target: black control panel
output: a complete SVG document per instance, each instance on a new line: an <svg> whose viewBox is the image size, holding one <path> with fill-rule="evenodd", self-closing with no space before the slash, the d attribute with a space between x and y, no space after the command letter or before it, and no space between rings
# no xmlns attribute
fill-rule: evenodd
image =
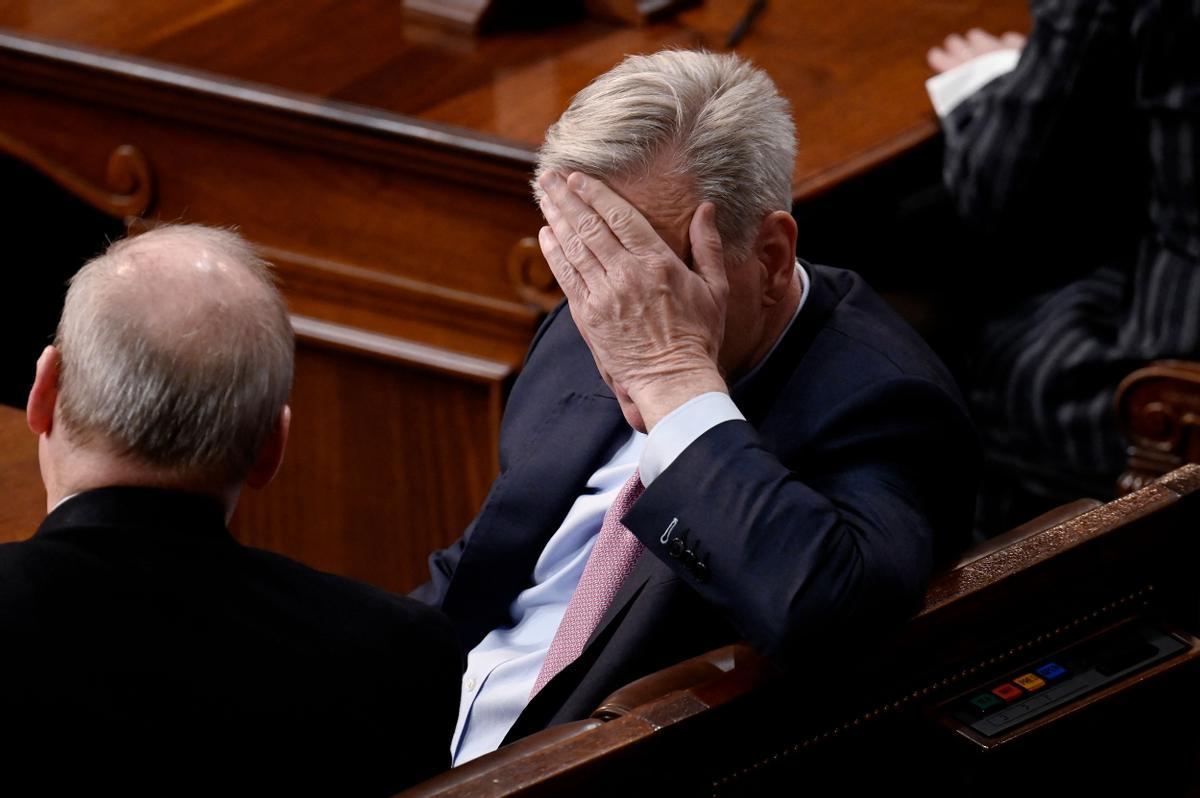
<svg viewBox="0 0 1200 798"><path fill-rule="evenodd" d="M1173 635L1147 623L1137 623L1077 645L988 684L958 701L951 709L952 716L982 736L994 737L1087 694L1103 688L1147 667L1184 653L1191 647Z"/></svg>

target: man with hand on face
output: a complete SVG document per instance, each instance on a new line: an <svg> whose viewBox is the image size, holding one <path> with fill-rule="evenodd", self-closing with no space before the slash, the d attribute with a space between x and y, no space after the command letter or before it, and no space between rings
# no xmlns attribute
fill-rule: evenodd
<svg viewBox="0 0 1200 798"><path fill-rule="evenodd" d="M802 663L821 636L900 615L915 608L934 563L952 553L969 535L976 457L974 432L952 381L926 346L853 273L798 262L790 190L795 143L788 106L766 75L733 55L670 51L629 58L576 95L540 150L536 190L548 225L539 232L542 249L568 299L540 328L509 401L501 434L501 472L478 516L460 542L431 556L432 579L415 594L449 613L469 654L452 752L458 764L548 725L585 717L614 689L660 668L741 638L785 663Z"/></svg>
<svg viewBox="0 0 1200 798"><path fill-rule="evenodd" d="M447 620L419 603L237 543L226 529L242 488L266 485L281 462L289 424L294 337L287 312L265 265L238 235L224 230L175 224L115 244L73 277L54 344L42 353L28 404L28 424L39 437L39 457L50 513L30 540L0 546L0 705L3 782L19 794L107 793L169 795L256 794L388 795L445 768L460 667L460 655Z"/></svg>

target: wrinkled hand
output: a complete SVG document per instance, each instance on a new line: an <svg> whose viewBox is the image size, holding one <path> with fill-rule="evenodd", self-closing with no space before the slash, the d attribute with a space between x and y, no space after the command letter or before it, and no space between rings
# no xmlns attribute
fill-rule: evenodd
<svg viewBox="0 0 1200 798"><path fill-rule="evenodd" d="M980 55L1004 49L1023 49L1027 38L1019 33L1008 32L999 37L994 36L978 28L973 28L964 36L955 33L947 37L942 45L929 50L927 60L930 67L939 73L944 72Z"/></svg>
<svg viewBox="0 0 1200 798"><path fill-rule="evenodd" d="M541 206L548 224L539 231L540 247L567 298L570 311L606 382L614 391L631 426L647 431L676 407L704 392L728 390L716 364L724 333L728 285L713 204L704 202L694 213L689 229L695 271L689 270L637 209L600 181L575 172L565 180L557 174L545 174L540 184L545 193Z"/></svg>

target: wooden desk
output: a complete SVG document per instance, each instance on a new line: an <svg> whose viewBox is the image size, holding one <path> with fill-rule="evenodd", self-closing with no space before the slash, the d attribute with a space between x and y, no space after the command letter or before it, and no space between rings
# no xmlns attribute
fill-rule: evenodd
<svg viewBox="0 0 1200 798"><path fill-rule="evenodd" d="M4 498L0 505L0 543L22 540L32 535L46 514L46 495L42 484L38 462L38 442L26 424L24 412L0 405L0 491Z"/></svg>
<svg viewBox="0 0 1200 798"><path fill-rule="evenodd" d="M541 222L527 189L536 146L575 92L630 53L701 45L717 51L746 5L738 0L710 0L663 23L632 29L589 20L473 38L407 21L400 0L137 0L61 0L52 4L0 0L0 151L34 166L69 191L112 216L238 225L276 263L290 306L301 320L294 451L276 487L246 501L237 524L245 539L399 590L414 586L426 546L454 539L482 501L496 466L496 440L504 393L544 310L559 296L532 238ZM763 13L737 50L768 69L794 106L800 144L793 195L803 201L931 137L937 126L923 89L925 50L947 34L976 24L993 29L1027 28L1024 0L779 0ZM415 535L403 545L380 538Z"/></svg>
<svg viewBox="0 0 1200 798"><path fill-rule="evenodd" d="M547 126L555 120L573 94L628 53L648 52L670 46L723 50L723 39L746 8L740 0L710 0L667 21L639 29L588 21L472 38L406 20L401 4L390 0L361 0L350 5L336 0L178 0L170 5L109 0L61 0L51 8L32 10L26 2L0 2L0 25L15 35L1 40L12 55L30 46L19 39L28 36L115 52L117 61L106 64L118 72L140 71L149 82L185 83L205 94L221 95L232 89L243 102L336 118L350 128L372 129L381 140L408 139L432 149L440 145L520 168L529 164ZM794 188L798 199L806 198L931 136L937 127L923 89L925 51L948 34L976 25L997 31L1028 28L1024 0L859 0L838 4L814 0L783 0L770 4L735 50L766 69L794 104L801 144ZM167 71L133 67L128 57L151 59ZM43 56L75 61L80 55L52 48ZM521 178L505 187L525 196L525 181ZM202 77L179 72L175 66L211 74Z"/></svg>

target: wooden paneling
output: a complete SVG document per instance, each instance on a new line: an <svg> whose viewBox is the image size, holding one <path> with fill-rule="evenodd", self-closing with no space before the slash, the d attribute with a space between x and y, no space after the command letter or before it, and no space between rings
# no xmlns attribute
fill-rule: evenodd
<svg viewBox="0 0 1200 798"><path fill-rule="evenodd" d="M113 216L138 217L135 227L173 220L237 226L274 263L292 311L350 330L339 336L313 323L300 335L295 395L296 421L287 461L276 482L263 495L248 494L234 526L243 541L276 550L317 566L399 590L408 590L424 578L426 554L460 534L480 504L496 468L495 449L504 382L520 361L542 310L523 301L510 276L509 253L538 219L526 194L524 165L515 166L503 147L464 138L451 148L428 129L411 135L364 113L348 115L295 98L274 104L182 75L147 75L102 59L54 58L41 50L0 71L23 79L23 86L0 85L0 107L21 109L0 119L0 149L34 166L67 190ZM489 212L471 213L487 195Z"/></svg>
<svg viewBox="0 0 1200 798"><path fill-rule="evenodd" d="M235 535L244 543L274 550L315 565L403 593L426 580L425 558L432 549L449 544L465 528L488 489L496 469L496 442L502 399L512 369L501 364L327 323L296 317L298 344L292 436L278 479L264 490L244 492L232 525ZM46 514L46 498L39 471L37 438L27 427L24 412L0 405L0 543L29 538Z"/></svg>
<svg viewBox="0 0 1200 798"><path fill-rule="evenodd" d="M524 169L482 144L441 151L420 136L381 147L380 120L313 111L298 100L273 108L242 102L236 92L218 92L204 84L148 82L116 70L114 63L42 60L43 53L5 63L0 49L0 71L26 71L28 88L0 87L0 104L22 110L0 127L0 146L56 176L63 186L86 197L108 198L110 212L214 224L234 224L280 265L285 289L299 311L463 351L519 363L539 313L521 300L507 267L509 253L538 223L537 211L526 196ZM111 97L112 105L52 96L50 85L68 86L89 96ZM497 190L503 176L520 190L508 194ZM110 161L121 159L124 172L109 170ZM164 108L163 115L145 116L144 108ZM488 213L473 213L486 194ZM137 181L122 180L137 165Z"/></svg>
<svg viewBox="0 0 1200 798"><path fill-rule="evenodd" d="M24 412L0 405L0 489L4 498L0 503L0 543L22 540L32 535L46 514L46 496L41 479L38 461L38 439L27 426Z"/></svg>
<svg viewBox="0 0 1200 798"><path fill-rule="evenodd" d="M431 550L449 544L463 531L484 497L497 468L495 449L504 387L512 371L505 365L296 316L298 344L291 441L277 480L262 491L245 491L232 528L241 541L404 593L428 578L425 559Z"/></svg>

